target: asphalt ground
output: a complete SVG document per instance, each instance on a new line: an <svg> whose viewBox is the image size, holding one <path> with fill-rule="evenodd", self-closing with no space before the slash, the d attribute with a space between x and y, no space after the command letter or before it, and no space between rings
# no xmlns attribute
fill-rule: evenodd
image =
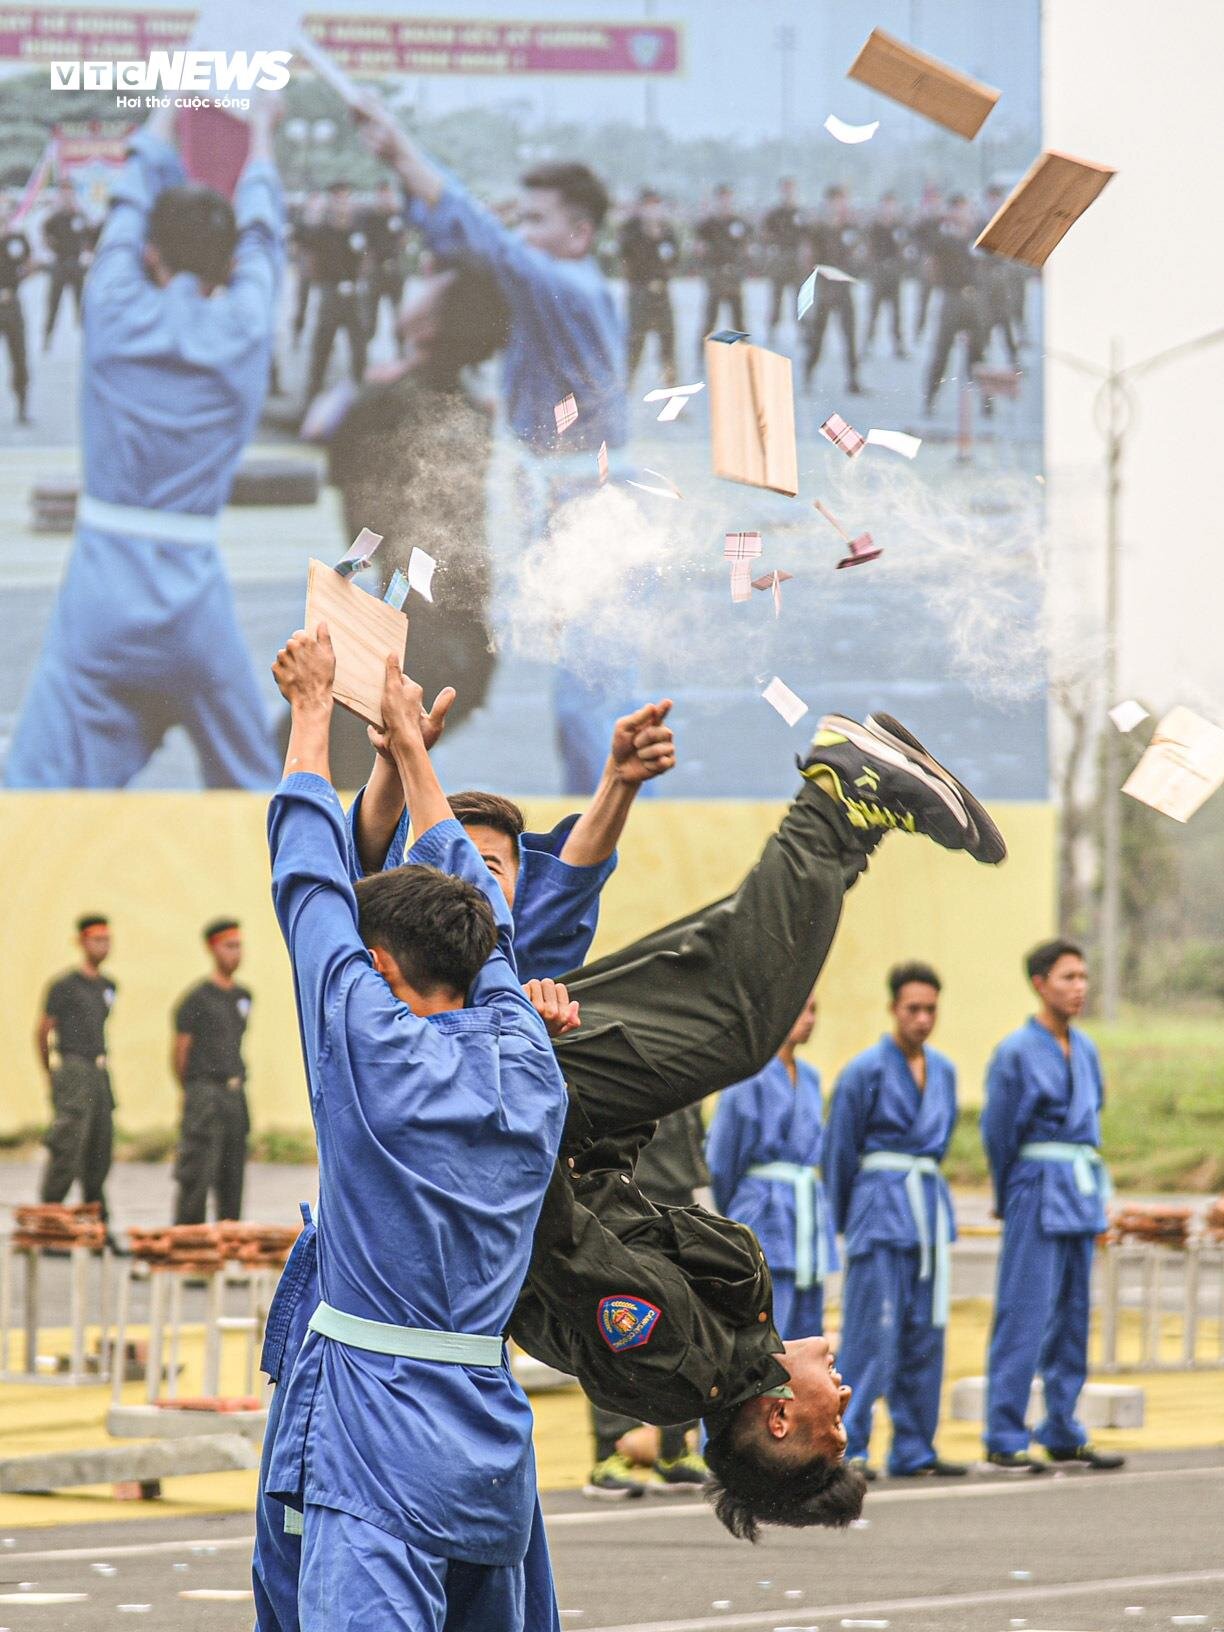
<svg viewBox="0 0 1224 1632"><path fill-rule="evenodd" d="M706 1507L687 1498L598 1507L568 1494L544 1498L563 1626L576 1632L714 1632L721 1627L803 1632L867 1623L908 1632L1130 1632L1134 1627L1224 1626L1224 1451L1136 1456L1122 1473L1050 1475L1017 1483L985 1479L945 1486L882 1482L869 1493L864 1524L843 1534L773 1531L756 1548L730 1539ZM0 1535L0 1623L11 1632L53 1627L66 1632L111 1632L121 1614L168 1632L200 1627L215 1632L250 1632L250 1599L182 1598L182 1592L244 1593L249 1585L250 1517L234 1517L20 1530ZM78 1601L37 1604L36 1594L84 1594Z"/></svg>

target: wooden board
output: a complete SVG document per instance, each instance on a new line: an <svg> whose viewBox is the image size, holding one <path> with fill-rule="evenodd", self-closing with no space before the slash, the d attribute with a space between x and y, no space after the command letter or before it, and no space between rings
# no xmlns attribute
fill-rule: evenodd
<svg viewBox="0 0 1224 1632"><path fill-rule="evenodd" d="M311 633L325 620L336 654L336 673L333 689L334 700L374 726L381 726L381 699L384 687L386 658L393 653L403 662L408 630L408 616L360 588L351 578L342 577L322 561L310 559L304 627Z"/></svg>
<svg viewBox="0 0 1224 1632"><path fill-rule="evenodd" d="M1093 203L1116 172L1110 168L1048 149L1042 153L977 238L975 247L1038 269L1077 219Z"/></svg>
<svg viewBox="0 0 1224 1632"><path fill-rule="evenodd" d="M1144 754L1121 791L1184 824L1224 782L1224 730L1186 708L1178 705L1162 718Z"/></svg>
<svg viewBox="0 0 1224 1632"><path fill-rule="evenodd" d="M799 491L791 359L744 342L730 344L709 340L705 342L706 379L709 393L713 466L716 476L794 496Z"/></svg>
<svg viewBox="0 0 1224 1632"><path fill-rule="evenodd" d="M966 139L973 140L998 100L1001 92L908 45L879 29L873 30L848 72L849 76Z"/></svg>

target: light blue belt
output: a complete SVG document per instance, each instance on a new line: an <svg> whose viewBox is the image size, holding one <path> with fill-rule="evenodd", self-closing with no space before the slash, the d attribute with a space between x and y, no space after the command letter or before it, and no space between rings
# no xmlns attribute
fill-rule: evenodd
<svg viewBox="0 0 1224 1632"><path fill-rule="evenodd" d="M788 1183L793 1187L795 1199L795 1284L800 1290L823 1283L828 1273L828 1250L823 1189L819 1182L819 1173L814 1167L785 1161L776 1161L748 1167L746 1176L766 1180ZM813 1265L813 1237L816 1245Z"/></svg>
<svg viewBox="0 0 1224 1632"><path fill-rule="evenodd" d="M1023 1144L1018 1152L1021 1158L1072 1164L1078 1191L1085 1196L1098 1194L1103 1202L1107 1202L1113 1194L1112 1182L1098 1150L1091 1145L1057 1141L1038 1141Z"/></svg>
<svg viewBox="0 0 1224 1632"><path fill-rule="evenodd" d="M321 1301L308 1322L310 1329L347 1346L381 1354L462 1365L500 1366L504 1340L499 1336L476 1335L402 1326L367 1320L341 1311Z"/></svg>
<svg viewBox="0 0 1224 1632"><path fill-rule="evenodd" d="M77 521L107 533L189 545L216 545L219 535L219 517L185 512L157 510L113 503L82 494L77 505Z"/></svg>
<svg viewBox="0 0 1224 1632"><path fill-rule="evenodd" d="M920 1255L920 1279L927 1280L934 1274L933 1301L933 1325L946 1328L950 1303L950 1261L951 1223L942 1184L936 1186L936 1222L933 1261L931 1240L924 1195L923 1176L939 1176L939 1166L933 1157L877 1150L865 1155L860 1164L861 1171L893 1171L906 1173L905 1188L917 1232Z"/></svg>

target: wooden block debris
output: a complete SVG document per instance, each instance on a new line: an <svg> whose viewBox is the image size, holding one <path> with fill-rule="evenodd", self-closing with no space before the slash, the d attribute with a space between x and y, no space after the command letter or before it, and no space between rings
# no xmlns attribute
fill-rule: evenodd
<svg viewBox="0 0 1224 1632"><path fill-rule="evenodd" d="M998 100L1001 92L908 45L880 29L874 29L849 70L847 75L966 139L973 140Z"/></svg>
<svg viewBox="0 0 1224 1632"><path fill-rule="evenodd" d="M1076 220L1092 204L1115 174L1114 169L1052 150L1043 151L977 238L975 248L1039 269Z"/></svg>
<svg viewBox="0 0 1224 1632"><path fill-rule="evenodd" d="M791 359L744 341L729 345L706 339L705 354L711 418L711 441L714 471L717 476L793 496L799 491Z"/></svg>
<svg viewBox="0 0 1224 1632"><path fill-rule="evenodd" d="M1146 751L1121 791L1180 822L1186 822L1224 782L1224 731L1184 706L1177 706L1162 718Z"/></svg>
<svg viewBox="0 0 1224 1632"><path fill-rule="evenodd" d="M407 615L372 595L318 559L310 559L305 626L312 634L321 622L326 621L336 656L336 674L332 692L336 702L376 727L382 726L381 705L387 657L393 654L403 662L408 632Z"/></svg>

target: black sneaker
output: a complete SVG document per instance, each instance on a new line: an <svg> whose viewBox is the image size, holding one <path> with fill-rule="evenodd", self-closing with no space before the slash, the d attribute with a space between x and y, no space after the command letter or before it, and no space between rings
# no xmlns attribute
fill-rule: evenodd
<svg viewBox="0 0 1224 1632"><path fill-rule="evenodd" d="M687 1452L674 1459L659 1459L653 1466L661 1484L649 1487L654 1494L699 1494L711 1481L711 1475L703 1458L695 1452Z"/></svg>
<svg viewBox="0 0 1224 1632"><path fill-rule="evenodd" d="M922 767L913 751L891 744L861 724L836 715L822 717L807 758L799 764L804 779L817 782L839 807L850 828L872 839L891 829L928 836L947 849L968 849L977 835L963 800L955 789Z"/></svg>
<svg viewBox="0 0 1224 1632"><path fill-rule="evenodd" d="M1047 1455L1051 1463L1065 1465L1075 1465L1100 1470L1114 1470L1125 1466L1125 1457L1119 1454L1100 1452L1086 1444L1073 1449L1059 1450L1047 1449Z"/></svg>
<svg viewBox="0 0 1224 1632"><path fill-rule="evenodd" d="M1000 864L1007 856L1006 842L985 808L968 789L932 756L918 739L894 718L887 714L872 712L865 723L873 734L917 759L923 768L957 791L978 834L977 846L969 851L977 860L990 864Z"/></svg>
<svg viewBox="0 0 1224 1632"><path fill-rule="evenodd" d="M970 1471L968 1464L950 1462L936 1457L934 1461L919 1468L902 1472L890 1472L890 1478L899 1478L958 1477L967 1476Z"/></svg>
<svg viewBox="0 0 1224 1632"><path fill-rule="evenodd" d="M1008 1474L1033 1476L1042 1474L1047 1471L1048 1464L1026 1453L993 1452L988 1454L986 1462L990 1469Z"/></svg>

